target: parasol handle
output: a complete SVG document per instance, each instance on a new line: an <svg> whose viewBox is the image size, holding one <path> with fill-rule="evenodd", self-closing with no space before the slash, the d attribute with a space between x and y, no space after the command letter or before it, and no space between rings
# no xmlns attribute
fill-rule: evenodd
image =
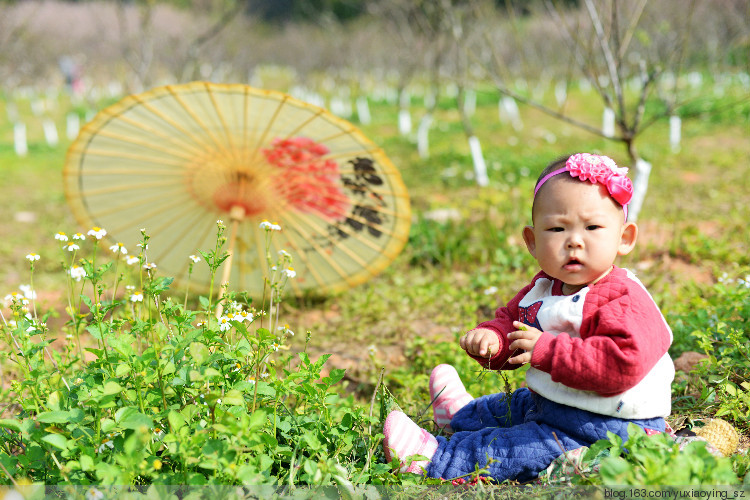
<svg viewBox="0 0 750 500"><path fill-rule="evenodd" d="M228 244L228 257L224 262L220 288L221 294L228 285L231 272L234 250L238 232L239 224L244 218L246 214L245 209L241 206L237 205L233 205L230 210L230 230ZM220 318L223 312L223 303L219 303L216 313L216 319Z"/></svg>

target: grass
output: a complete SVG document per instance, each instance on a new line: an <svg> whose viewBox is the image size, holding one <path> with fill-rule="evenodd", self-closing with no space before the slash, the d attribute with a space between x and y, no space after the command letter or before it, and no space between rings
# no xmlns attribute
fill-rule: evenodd
<svg viewBox="0 0 750 500"><path fill-rule="evenodd" d="M380 377L399 405L413 415L423 412L428 402L427 377L435 363L453 362L468 379L467 386L474 395L495 392L505 384L518 385L523 374L514 372L509 379L482 375L457 346L457 336L485 318L529 280L536 268L520 237L521 226L528 224L533 183L537 173L548 161L571 151L599 151L627 164L619 146L585 133L532 110L522 110L525 127L519 133L498 120L495 99L481 92L473 121L483 148L492 184L482 190L473 184L469 148L451 102L442 103L433 126L430 159L420 159L412 139L397 135L397 109L385 103L372 103L373 122L362 130L382 147L401 171L410 192L415 216L408 245L387 270L366 284L324 299L300 298L284 301L282 317L298 335L285 339L290 353L307 353L312 361L301 369L311 381L322 372L335 375L323 392L295 393L291 401L338 400L334 403L311 403L313 408L330 410L323 421L309 421L309 429L332 425L345 415L354 425L339 430L347 436L359 427L374 425L364 414ZM746 221L750 192L746 163L750 150L746 135L749 114L747 105L722 113L703 110L711 119L685 119L681 151L670 152L666 122L648 128L639 141L640 151L654 166L648 195L639 220L641 232L636 250L618 263L636 270L674 326L673 358L690 349L707 353L710 362L675 384L675 419L697 426L718 414L747 435L747 372L735 368L750 366L740 347L747 338L746 317L735 313L750 299L737 279L750 274ZM28 157L18 159L12 149L12 124L0 120L0 155L5 189L0 204L0 279L10 292L29 280L27 253L41 254L32 279L38 292L37 309L51 312L47 321L53 338L64 328L66 286L54 233L89 229L77 227L66 206L60 178L67 141L55 148L44 145L40 135L33 136ZM288 421L287 438L318 446L320 460L308 456L317 469L308 469L308 484L315 484L316 470L331 480L337 473L328 459L334 457L333 444L306 434ZM360 476L367 473L372 481L381 481L391 472L364 467L367 449L352 449ZM585 105L591 96L574 94L570 105L595 124L600 112ZM426 213L437 208L454 209L460 219L442 223L425 217ZM131 452L123 469L137 476L141 464ZM6 363L0 367L5 392L9 377L18 374ZM735 457L734 472L740 478L745 475L746 459ZM334 354L325 365L314 364L324 352ZM58 335L54 348L65 350L65 341ZM228 360L242 359L242 353L224 353ZM230 481L241 476L228 474L213 477ZM57 121L64 115L65 103L58 106ZM191 299L191 309L202 308L195 297ZM285 461L296 454L285 452ZM190 452L200 456L200 447ZM17 104L23 114L24 101Z"/></svg>

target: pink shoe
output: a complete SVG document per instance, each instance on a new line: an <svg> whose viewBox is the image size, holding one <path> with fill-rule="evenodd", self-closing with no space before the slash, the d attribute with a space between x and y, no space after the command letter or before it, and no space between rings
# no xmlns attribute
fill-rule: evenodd
<svg viewBox="0 0 750 500"><path fill-rule="evenodd" d="M474 398L466 391L466 390L457 372L453 366L446 364L441 364L434 368L431 374L429 386L431 399L433 402L433 409L434 421L439 427L451 432L449 424L455 414Z"/></svg>
<svg viewBox="0 0 750 500"><path fill-rule="evenodd" d="M437 449L438 445L437 439L431 434L417 425L405 414L399 411L391 411L387 417L384 427L384 433L385 437L383 443L386 458L390 463L395 455L402 463L401 472L417 473L421 475ZM405 459L415 455L427 456L427 460L413 461L407 468L404 464Z"/></svg>

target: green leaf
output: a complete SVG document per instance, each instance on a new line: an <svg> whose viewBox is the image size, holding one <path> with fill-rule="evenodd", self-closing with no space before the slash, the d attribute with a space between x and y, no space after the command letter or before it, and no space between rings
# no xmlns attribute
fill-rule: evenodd
<svg viewBox="0 0 750 500"><path fill-rule="evenodd" d="M247 428L248 431L254 431L262 428L267 420L267 416L265 410L259 409L251 414Z"/></svg>
<svg viewBox="0 0 750 500"><path fill-rule="evenodd" d="M44 423L67 423L70 419L70 412L66 411L51 411L49 412L43 412L37 415L37 421Z"/></svg>
<svg viewBox="0 0 750 500"><path fill-rule="evenodd" d="M175 432L184 426L186 422L184 417L178 412L171 410L168 415L168 420L171 427Z"/></svg>
<svg viewBox="0 0 750 500"><path fill-rule="evenodd" d="M115 419L121 427L128 429L139 430L144 426L148 429L152 429L154 427L153 420L149 417L141 413L134 407L125 407L118 410L115 414Z"/></svg>
<svg viewBox="0 0 750 500"><path fill-rule="evenodd" d="M203 364L208 358L210 354L208 347L204 344L198 342L194 342L190 344L189 349L190 355L197 365Z"/></svg>
<svg viewBox="0 0 750 500"><path fill-rule="evenodd" d="M80 297L82 301L86 304L89 309L91 309L93 305L93 303L92 301L87 295L81 294Z"/></svg>
<svg viewBox="0 0 750 500"><path fill-rule="evenodd" d="M240 391L233 389L227 392L222 399L222 402L227 405L238 406L244 406L245 402L243 395Z"/></svg>
<svg viewBox="0 0 750 500"><path fill-rule="evenodd" d="M0 428L4 428L19 432L21 432L21 424L19 421L11 419L0 419Z"/></svg>
<svg viewBox="0 0 750 500"><path fill-rule="evenodd" d="M116 382L112 381L107 381L104 385L101 390L103 395L113 395L118 394L123 391L122 386Z"/></svg>
<svg viewBox="0 0 750 500"><path fill-rule="evenodd" d="M61 395L60 391L54 391L50 393L50 394L47 400L47 407L53 410L57 411L61 410Z"/></svg>
<svg viewBox="0 0 750 500"><path fill-rule="evenodd" d="M68 439L63 436L64 435L58 434L48 434L40 439L41 440L61 450L66 450L67 446Z"/></svg>
<svg viewBox="0 0 750 500"><path fill-rule="evenodd" d="M344 369L336 368L332 369L329 375L323 379L324 383L330 386L331 385L335 384L341 380L344 376L347 370Z"/></svg>
<svg viewBox="0 0 750 500"><path fill-rule="evenodd" d="M169 375L176 372L176 368L174 363L172 361L168 361L164 366L162 370L162 375Z"/></svg>
<svg viewBox="0 0 750 500"><path fill-rule="evenodd" d="M94 469L94 462L93 458L87 455L81 455L79 461L82 470L85 471L89 471Z"/></svg>
<svg viewBox="0 0 750 500"><path fill-rule="evenodd" d="M128 375L131 371L131 370L130 366L125 363L122 363L117 366L115 373L116 377L123 377Z"/></svg>

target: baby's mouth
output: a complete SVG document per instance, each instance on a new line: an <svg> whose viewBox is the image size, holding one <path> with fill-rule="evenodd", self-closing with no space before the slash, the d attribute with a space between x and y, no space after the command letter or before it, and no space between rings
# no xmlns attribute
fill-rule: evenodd
<svg viewBox="0 0 750 500"><path fill-rule="evenodd" d="M583 266L582 262L575 258L572 258L567 261L567 263L563 266L565 270L571 271L578 270L582 268Z"/></svg>

